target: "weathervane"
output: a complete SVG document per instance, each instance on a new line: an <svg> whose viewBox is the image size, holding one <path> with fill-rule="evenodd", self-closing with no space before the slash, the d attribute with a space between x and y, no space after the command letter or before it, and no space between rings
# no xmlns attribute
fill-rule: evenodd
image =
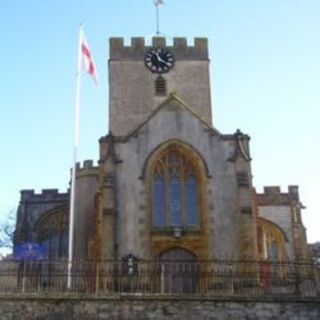
<svg viewBox="0 0 320 320"><path fill-rule="evenodd" d="M159 6L160 4L164 4L164 1L162 0L153 0L156 7L156 29L157 27L156 34L158 35L160 34L159 27Z"/></svg>

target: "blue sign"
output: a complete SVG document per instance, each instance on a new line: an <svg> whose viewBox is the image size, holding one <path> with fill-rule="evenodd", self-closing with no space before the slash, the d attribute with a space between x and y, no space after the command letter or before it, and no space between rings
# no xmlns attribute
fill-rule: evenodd
<svg viewBox="0 0 320 320"><path fill-rule="evenodd" d="M21 245L18 245L14 247L14 258L17 260L42 260L46 258L44 246L34 242L28 242Z"/></svg>

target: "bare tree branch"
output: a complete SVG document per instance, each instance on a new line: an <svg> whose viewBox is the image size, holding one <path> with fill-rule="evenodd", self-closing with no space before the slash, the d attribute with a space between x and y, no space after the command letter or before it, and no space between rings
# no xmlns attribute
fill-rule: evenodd
<svg viewBox="0 0 320 320"><path fill-rule="evenodd" d="M15 213L15 209L13 209L8 212L3 220L0 224L0 249L3 248L12 248L13 246L13 237L14 235L16 218Z"/></svg>

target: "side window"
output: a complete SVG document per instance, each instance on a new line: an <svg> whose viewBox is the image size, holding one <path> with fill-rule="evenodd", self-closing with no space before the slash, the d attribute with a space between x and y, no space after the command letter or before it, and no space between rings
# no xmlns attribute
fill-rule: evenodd
<svg viewBox="0 0 320 320"><path fill-rule="evenodd" d="M60 212L54 213L46 216L42 218L39 224L38 235L39 241L45 248L47 257L50 259L54 259L62 257L66 257L68 254L68 233L67 212Z"/></svg>
<svg viewBox="0 0 320 320"><path fill-rule="evenodd" d="M281 260L285 257L285 240L284 236L280 230L276 225L272 224L266 220L262 219L258 219L257 237L258 243L258 251L261 259L266 260L274 261Z"/></svg>

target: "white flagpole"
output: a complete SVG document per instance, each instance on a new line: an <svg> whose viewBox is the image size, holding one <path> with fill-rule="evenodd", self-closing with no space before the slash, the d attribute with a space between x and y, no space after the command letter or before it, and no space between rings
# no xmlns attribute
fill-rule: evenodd
<svg viewBox="0 0 320 320"><path fill-rule="evenodd" d="M78 49L77 67L76 78L76 90L74 112L74 135L73 158L73 163L71 183L70 205L69 218L69 236L68 259L68 265L67 288L71 290L72 284L72 279L71 275L72 271L73 253L73 245L74 223L75 195L76 185L76 170L77 154L77 150L79 139L79 125L80 103L80 82L81 78L82 58L82 53L81 48L83 37L83 31L81 23L79 30Z"/></svg>
<svg viewBox="0 0 320 320"><path fill-rule="evenodd" d="M154 4L156 7L156 35L159 35L160 34L159 23L159 6L160 4L164 4L163 0L154 0Z"/></svg>
<svg viewBox="0 0 320 320"><path fill-rule="evenodd" d="M160 34L159 27L159 5L160 4L156 3L156 21L157 27L156 34L158 35Z"/></svg>

